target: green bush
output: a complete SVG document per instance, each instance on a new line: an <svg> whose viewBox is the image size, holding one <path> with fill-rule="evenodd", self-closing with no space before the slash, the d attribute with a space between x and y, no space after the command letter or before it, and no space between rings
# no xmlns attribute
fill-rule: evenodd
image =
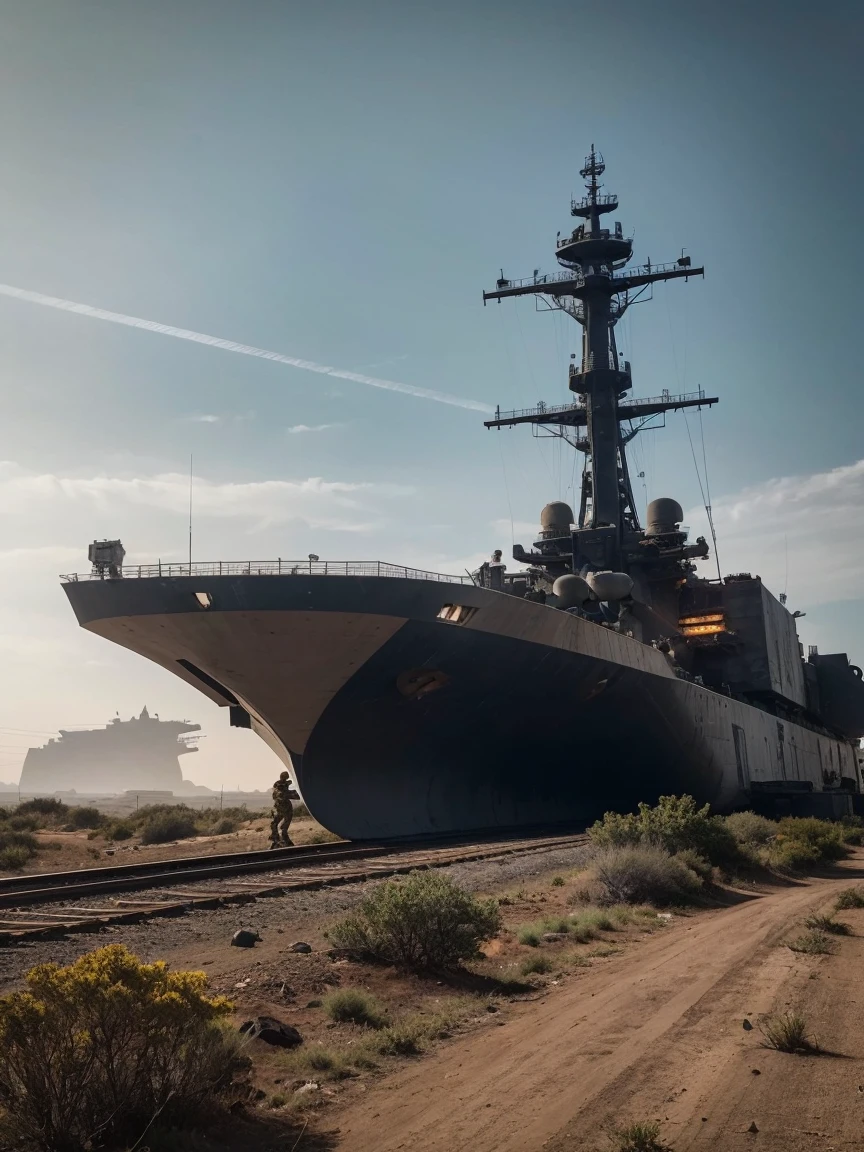
<svg viewBox="0 0 864 1152"><path fill-rule="evenodd" d="M20 871L32 857L32 854L25 848L18 846L8 846L0 850L0 869L7 871Z"/></svg>
<svg viewBox="0 0 864 1152"><path fill-rule="evenodd" d="M383 1027L386 1022L383 1011L374 997L357 989L338 989L325 996L323 1002L324 1011L336 1022L352 1023L378 1029Z"/></svg>
<svg viewBox="0 0 864 1152"><path fill-rule="evenodd" d="M842 840L847 844L853 846L862 846L864 843L864 818L857 815L846 815L840 822L840 832Z"/></svg>
<svg viewBox="0 0 864 1152"><path fill-rule="evenodd" d="M690 849L714 865L729 867L741 862L742 855L734 836L722 817L710 815L710 805L698 806L692 796L685 795L680 797L662 796L655 807L640 802L638 813L625 815L609 812L589 829L589 835L596 848L626 847L647 844L659 845L672 855Z"/></svg>
<svg viewBox="0 0 864 1152"><path fill-rule="evenodd" d="M5 823L5 827L14 831L27 832L32 832L43 826L38 816L31 814L21 814L13 813Z"/></svg>
<svg viewBox="0 0 864 1152"><path fill-rule="evenodd" d="M74 829L95 829L100 827L104 822L104 817L97 807L80 806L70 808L68 816L68 822Z"/></svg>
<svg viewBox="0 0 864 1152"><path fill-rule="evenodd" d="M116 821L106 827L105 834L106 838L116 841L123 841L132 838L135 834L134 829L130 824L124 821Z"/></svg>
<svg viewBox="0 0 864 1152"><path fill-rule="evenodd" d="M219 819L208 829L208 833L212 835L226 835L237 831L239 826L237 821L229 816L224 816Z"/></svg>
<svg viewBox="0 0 864 1152"><path fill-rule="evenodd" d="M246 1062L239 1057L236 1042L222 1027L233 1006L225 998L207 998L204 973L170 972L164 963L143 964L123 946L115 945L84 955L69 968L45 963L27 973L26 989L0 997L0 1144L34 1152L77 1152L98 1142L100 1147L123 1148L138 1143L156 1116L162 1124L188 1125L198 1107L226 1093Z"/></svg>
<svg viewBox="0 0 864 1152"><path fill-rule="evenodd" d="M38 842L31 832L22 832L4 829L0 833L0 868L9 871L18 871L38 852Z"/></svg>
<svg viewBox="0 0 864 1152"><path fill-rule="evenodd" d="M777 838L772 844L768 856L771 864L778 866L795 870L805 870L819 862L819 852L816 847L799 840Z"/></svg>
<svg viewBox="0 0 864 1152"><path fill-rule="evenodd" d="M448 968L477 955L481 943L496 935L501 927L500 911L495 900L477 900L438 871L414 871L405 879L384 882L362 901L356 913L347 917L330 930L329 936L334 945L352 955L370 957L412 970Z"/></svg>
<svg viewBox="0 0 864 1152"><path fill-rule="evenodd" d="M766 845L776 834L778 830L777 823L751 811L734 812L725 818L725 825L739 844L749 847L760 847Z"/></svg>
<svg viewBox="0 0 864 1152"><path fill-rule="evenodd" d="M519 943L531 947L538 947L542 939L542 929L536 925L524 925L517 930L517 939Z"/></svg>
<svg viewBox="0 0 864 1152"><path fill-rule="evenodd" d="M800 868L837 861L847 856L849 851L843 841L840 825L812 817L785 817L779 822L776 835L770 847L770 861L795 868Z"/></svg>
<svg viewBox="0 0 864 1152"><path fill-rule="evenodd" d="M696 874L702 880L703 884L707 884L711 883L713 876L713 867L710 862L693 849L684 849L674 854L674 858L682 862Z"/></svg>
<svg viewBox="0 0 864 1152"><path fill-rule="evenodd" d="M57 798L37 797L19 804L14 813L18 815L31 815L48 818L57 823L65 822L69 812L68 806Z"/></svg>
<svg viewBox="0 0 864 1152"><path fill-rule="evenodd" d="M143 823L141 827L141 842L146 845L163 843L195 836L198 830L194 817L191 813L178 808L176 812L161 812L150 815Z"/></svg>
<svg viewBox="0 0 864 1152"><path fill-rule="evenodd" d="M649 843L625 847L612 847L598 851L593 861L593 869L601 891L601 903L615 904L622 903L634 904L647 903L662 905L687 903L699 895L703 881L682 861L672 856L661 847Z"/></svg>

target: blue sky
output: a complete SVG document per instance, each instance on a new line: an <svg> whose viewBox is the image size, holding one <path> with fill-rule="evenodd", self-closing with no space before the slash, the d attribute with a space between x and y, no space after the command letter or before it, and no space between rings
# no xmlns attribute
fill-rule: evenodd
<svg viewBox="0 0 864 1152"><path fill-rule="evenodd" d="M565 399L566 360L579 343L577 326L523 301L482 308L500 266L513 277L549 267L585 152L596 141L640 260L673 260L685 246L706 280L663 286L620 327L639 396L704 388L723 402L703 418L723 569L750 568L807 613L801 638L864 658L860 595L864 466L860 461L859 277L864 246L854 213L861 183L860 5L838 0L820 6L625 0L606 11L578 0L531 5L480 0L426 4L205 0L6 0L0 39L0 194L4 223L0 282L502 407ZM525 431L485 432L481 414L0 297L2 586L0 779L13 779L29 734L150 708L202 721L207 735L190 776L217 787L238 773L266 785L276 763L247 733L227 733L225 715L171 676L76 630L55 573L85 568L88 539L121 535L131 559L181 558L186 550L185 474L193 451L198 495L195 553L200 560L302 555L385 559L455 571L512 538L527 544L542 504L572 493L572 457ZM693 510L701 501L682 417L640 442L648 496L671 495Z"/></svg>

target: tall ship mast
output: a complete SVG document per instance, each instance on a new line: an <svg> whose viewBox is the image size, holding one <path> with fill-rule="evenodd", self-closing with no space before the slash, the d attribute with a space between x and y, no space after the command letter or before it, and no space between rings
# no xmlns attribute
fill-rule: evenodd
<svg viewBox="0 0 864 1152"><path fill-rule="evenodd" d="M350 839L555 824L573 825L671 793L688 793L722 811L743 808L836 816L864 809L856 742L864 735L864 680L845 653L802 655L793 614L750 572L708 579L695 566L710 555L706 539L689 540L681 507L671 498L653 500L641 525L627 462L627 445L646 422L663 413L717 403L702 393L631 399L631 366L618 352L617 321L658 282L704 275L685 255L670 264L630 266L633 244L614 219L618 198L600 190L604 162L593 146L582 170L587 194L570 204L576 227L555 244L559 272L513 281L502 276L483 302L530 294L569 314L582 327L582 357L569 368L572 403L495 414L487 429L533 424L565 439L584 460L579 514L559 500L545 506L532 550L514 546L515 571L508 571L498 551L472 575L451 576L374 561L215 562L138 566L127 563L120 540L93 541L90 573L64 577L64 588L81 626L161 664L228 711L231 724L255 730L288 766L309 809L326 827Z"/></svg>
<svg viewBox="0 0 864 1152"><path fill-rule="evenodd" d="M571 202L571 215L580 221L568 237L557 236L555 255L562 272L510 282L501 275L494 291L484 293L484 302L532 294L575 319L582 328L581 360L571 363L568 384L576 396L572 404L503 413L499 409L487 429L531 423L560 436L584 455L580 505L573 532L573 514L568 505L556 501L544 510L537 553L514 548L514 559L529 564L532 588L555 593L557 604L580 605L584 615L609 623L622 617L622 605L627 605L628 632L640 639L667 633L677 620L674 590L679 581L694 571L693 560L708 557L708 545L702 537L690 545L678 528L683 514L675 500L656 500L649 506L647 527L640 525L627 459L627 444L656 416L677 410L714 405L718 399L698 393L631 400L631 365L618 351L615 328L625 312L657 282L705 275L684 254L673 263L627 268L632 256L632 243L617 220L610 228L607 217L618 210L618 197L601 191L605 162L593 146L579 175L586 181L586 195ZM598 598L591 593L599 572L605 593ZM613 587L622 595L605 597Z"/></svg>

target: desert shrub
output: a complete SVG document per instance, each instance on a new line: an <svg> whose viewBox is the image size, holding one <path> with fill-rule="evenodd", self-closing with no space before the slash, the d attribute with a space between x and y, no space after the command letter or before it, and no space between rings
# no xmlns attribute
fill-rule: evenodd
<svg viewBox="0 0 864 1152"><path fill-rule="evenodd" d="M144 821L141 827L141 844L157 844L195 836L198 830L192 813L179 808L173 812L158 812L151 815Z"/></svg>
<svg viewBox="0 0 864 1152"><path fill-rule="evenodd" d="M563 877L559 876L555 876L550 883L554 887L560 887L565 885L565 881Z"/></svg>
<svg viewBox="0 0 864 1152"><path fill-rule="evenodd" d="M854 814L844 816L839 823L840 834L844 843L854 846L861 846L864 842L864 818Z"/></svg>
<svg viewBox="0 0 864 1152"><path fill-rule="evenodd" d="M660 1142L660 1125L655 1122L637 1122L615 1129L613 1133L614 1152L669 1152L668 1146Z"/></svg>
<svg viewBox="0 0 864 1152"><path fill-rule="evenodd" d="M593 861L593 867L600 889L601 903L652 903L662 905L685 903L694 899L702 889L702 880L682 861L672 856L661 847L649 844L641 844L627 847L609 848L599 851Z"/></svg>
<svg viewBox="0 0 864 1152"><path fill-rule="evenodd" d="M90 1147L98 1134L98 1144L124 1148L138 1140L156 1115L163 1124L188 1124L195 1107L227 1090L245 1063L222 1023L233 1007L225 998L207 998L204 973L170 972L164 963L143 964L122 945L114 945L86 954L68 968L44 963L27 973L26 989L0 997L0 1138L6 1145L48 1152L73 1152Z"/></svg>
<svg viewBox="0 0 864 1152"><path fill-rule="evenodd" d="M213 823L207 831L212 835L223 835L236 832L239 826L237 821L229 816L223 816Z"/></svg>
<svg viewBox="0 0 864 1152"><path fill-rule="evenodd" d="M675 858L683 863L695 873L702 880L703 884L710 884L713 877L713 867L710 862L693 849L684 849L674 854Z"/></svg>
<svg viewBox="0 0 864 1152"><path fill-rule="evenodd" d="M377 1029L383 1027L386 1022L384 1014L376 999L360 989L337 989L324 997L323 1008L333 1021L363 1025Z"/></svg>
<svg viewBox="0 0 864 1152"><path fill-rule="evenodd" d="M105 837L111 840L118 841L128 840L133 837L135 833L133 827L128 823L124 821L117 821L108 825L105 829Z"/></svg>
<svg viewBox="0 0 864 1152"><path fill-rule="evenodd" d="M25 848L17 846L8 846L5 848L0 849L0 869L7 871L20 871L32 857L30 853Z"/></svg>
<svg viewBox="0 0 864 1152"><path fill-rule="evenodd" d="M769 842L779 829L777 823L752 811L734 812L725 818L725 825L739 844L751 847L763 846Z"/></svg>
<svg viewBox="0 0 864 1152"><path fill-rule="evenodd" d="M104 823L104 817L98 808L89 806L77 806L70 809L68 815L68 822L74 829L95 829Z"/></svg>
<svg viewBox="0 0 864 1152"><path fill-rule="evenodd" d="M811 929L786 944L790 949L796 952L815 955L828 954L835 950L835 944L823 931Z"/></svg>
<svg viewBox="0 0 864 1152"><path fill-rule="evenodd" d="M59 823L65 822L69 812L68 806L58 799L49 797L37 797L28 801L22 802L17 807L14 814L23 816L32 815L38 818L42 818L38 823L43 824L47 821Z"/></svg>
<svg viewBox="0 0 864 1152"><path fill-rule="evenodd" d="M791 867L806 867L810 864L820 864L840 860L849 854L842 838L840 826L814 817L785 817L779 822L776 836L771 846L771 859Z"/></svg>
<svg viewBox="0 0 864 1152"><path fill-rule="evenodd" d="M860 888L851 887L846 889L841 890L835 902L835 908L839 910L864 907L864 889Z"/></svg>
<svg viewBox="0 0 864 1152"><path fill-rule="evenodd" d="M532 947L537 947L541 944L543 928L533 925L524 925L517 930L517 939L519 943Z"/></svg>
<svg viewBox="0 0 864 1152"><path fill-rule="evenodd" d="M808 1036L805 1018L796 1012L788 1012L781 1015L770 1018L761 1026L765 1045L780 1051L790 1053L810 1053L818 1051L818 1045Z"/></svg>
<svg viewBox="0 0 864 1152"><path fill-rule="evenodd" d="M329 937L335 946L355 956L367 956L413 970L453 967L461 961L475 957L482 942L496 935L501 927L500 912L496 900L478 900L457 886L451 879L436 871L414 871L404 879L388 881L373 890L361 903L357 911L330 929Z"/></svg>
<svg viewBox="0 0 864 1152"><path fill-rule="evenodd" d="M812 914L805 919L805 927L813 931L828 933L835 935L849 935L851 931L850 926L842 921L837 921L832 915L826 915Z"/></svg>
<svg viewBox="0 0 864 1152"><path fill-rule="evenodd" d="M690 849L714 865L729 867L741 862L741 850L722 817L710 815L710 805L698 806L692 796L685 795L680 797L670 796L661 797L656 807L640 802L638 813L625 814L608 813L589 829L589 836L597 848L629 847L648 843L662 846L670 855Z"/></svg>
<svg viewBox="0 0 864 1152"><path fill-rule="evenodd" d="M519 970L522 975L541 974L550 972L553 968L553 964L546 956L540 955L536 955L527 957L521 964Z"/></svg>
<svg viewBox="0 0 864 1152"><path fill-rule="evenodd" d="M19 871L38 851L38 842L31 832L22 832L4 829L0 833L0 868L9 871Z"/></svg>
<svg viewBox="0 0 864 1152"><path fill-rule="evenodd" d="M802 871L813 866L819 862L819 852L817 848L803 841L777 837L770 847L768 858L773 865L798 871Z"/></svg>
<svg viewBox="0 0 864 1152"><path fill-rule="evenodd" d="M13 813L5 823L4 827L14 831L25 832L32 832L43 826L39 816L32 814L21 814Z"/></svg>

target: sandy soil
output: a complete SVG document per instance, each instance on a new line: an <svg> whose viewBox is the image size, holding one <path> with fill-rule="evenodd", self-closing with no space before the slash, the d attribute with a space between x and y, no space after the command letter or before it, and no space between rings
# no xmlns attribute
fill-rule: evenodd
<svg viewBox="0 0 864 1152"><path fill-rule="evenodd" d="M675 920L671 927L547 992L539 1002L511 1006L503 1027L475 1031L450 1042L426 1058L411 1062L327 1116L339 1128L335 1146L348 1152L440 1152L470 1148L472 1152L565 1152L610 1148L609 1128L636 1120L659 1119L664 1138L675 1150L759 1148L768 1152L864 1148L864 994L858 989L864 952L864 910L841 913L855 934L839 940L835 956L803 956L783 946L783 940L798 934L803 915L830 904L839 889L864 876L864 854L840 867L844 878L809 879L749 899L744 893L733 906ZM761 1015L800 1008L824 1051L809 1058L765 1049L758 1023Z"/></svg>

